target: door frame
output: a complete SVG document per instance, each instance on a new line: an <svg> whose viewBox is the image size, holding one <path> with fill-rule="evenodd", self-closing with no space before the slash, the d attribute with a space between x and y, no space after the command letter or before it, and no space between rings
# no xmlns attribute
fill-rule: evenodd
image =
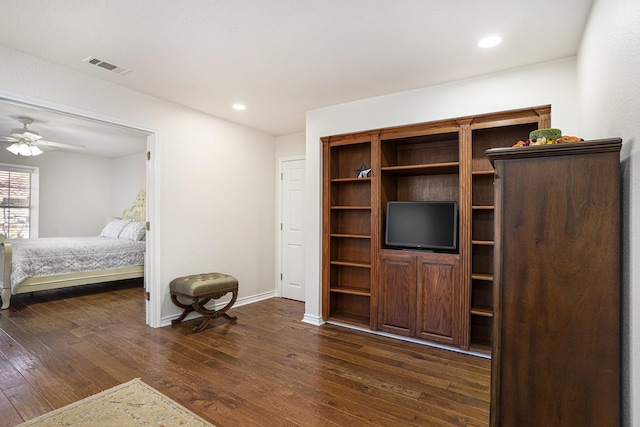
<svg viewBox="0 0 640 427"><path fill-rule="evenodd" d="M160 148L158 137L158 130L141 124L126 121L122 119L104 115L91 111L51 102L36 98L0 90L0 102L6 102L28 107L42 109L55 113L141 132L147 133L147 150L151 156L146 165L147 186L146 190L147 212L147 220L152 226L147 234L144 273L145 290L149 293L150 299L146 300L146 311L145 318L146 324L152 327L161 327L161 306L162 302L159 287L160 231Z"/></svg>
<svg viewBox="0 0 640 427"><path fill-rule="evenodd" d="M283 221L282 207L283 199L283 167L285 162L296 161L306 161L305 155L298 155L294 156L289 156L278 158L278 170L277 179L278 183L277 187L278 191L277 198L277 214L276 233L277 237L276 274L275 281L276 279L276 296L282 297L282 286L283 284L281 279L283 256L283 240L282 236L283 234L280 226ZM305 285L305 296L306 294L306 283Z"/></svg>

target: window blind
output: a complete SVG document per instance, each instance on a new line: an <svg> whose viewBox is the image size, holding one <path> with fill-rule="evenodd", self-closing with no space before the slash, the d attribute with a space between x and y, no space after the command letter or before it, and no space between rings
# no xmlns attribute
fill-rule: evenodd
<svg viewBox="0 0 640 427"><path fill-rule="evenodd" d="M31 185L31 173L22 171L0 169L0 232L7 238L29 238L30 232Z"/></svg>

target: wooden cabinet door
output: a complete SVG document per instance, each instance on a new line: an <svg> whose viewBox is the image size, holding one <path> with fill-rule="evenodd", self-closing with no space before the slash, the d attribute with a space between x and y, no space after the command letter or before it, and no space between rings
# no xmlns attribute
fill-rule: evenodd
<svg viewBox="0 0 640 427"><path fill-rule="evenodd" d="M444 254L425 254L417 257L416 267L417 273L417 338L453 345L458 344L458 320L456 306L459 298L456 293L456 283L458 283L458 267L457 256L448 256Z"/></svg>
<svg viewBox="0 0 640 427"><path fill-rule="evenodd" d="M381 268L379 292L378 319L379 329L386 332L404 336L414 336L416 329L416 293L415 260L412 254L398 251L384 251L381 257Z"/></svg>

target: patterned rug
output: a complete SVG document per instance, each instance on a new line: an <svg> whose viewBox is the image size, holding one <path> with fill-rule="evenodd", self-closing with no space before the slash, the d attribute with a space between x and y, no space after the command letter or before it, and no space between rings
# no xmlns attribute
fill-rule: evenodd
<svg viewBox="0 0 640 427"><path fill-rule="evenodd" d="M116 426L120 427L129 426L202 426L215 427L181 405L145 384L139 379L133 380L53 411L23 423L19 426Z"/></svg>

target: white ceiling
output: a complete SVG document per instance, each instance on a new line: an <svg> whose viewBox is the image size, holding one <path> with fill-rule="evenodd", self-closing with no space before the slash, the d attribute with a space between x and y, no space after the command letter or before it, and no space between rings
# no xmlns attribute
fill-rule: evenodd
<svg viewBox="0 0 640 427"><path fill-rule="evenodd" d="M306 111L331 105L434 85L575 55L593 0L204 0L0 0L0 44L93 76L275 135L304 131ZM475 45L483 35L501 34L505 42L492 50L481 50ZM82 61L90 55L130 71L118 75ZM231 105L238 102L247 104L247 111L232 111Z"/></svg>
<svg viewBox="0 0 640 427"><path fill-rule="evenodd" d="M144 152L147 146L147 134L142 132L59 113L48 110L6 101L0 98L0 136L8 136L13 128L22 128L22 124L18 121L18 117L27 117L33 119L33 124L27 125L29 129L35 131L41 136L43 141L75 145L86 148L82 151L59 148L54 149L114 158ZM12 142L0 142L0 149L8 147ZM43 152L53 149L41 145Z"/></svg>

